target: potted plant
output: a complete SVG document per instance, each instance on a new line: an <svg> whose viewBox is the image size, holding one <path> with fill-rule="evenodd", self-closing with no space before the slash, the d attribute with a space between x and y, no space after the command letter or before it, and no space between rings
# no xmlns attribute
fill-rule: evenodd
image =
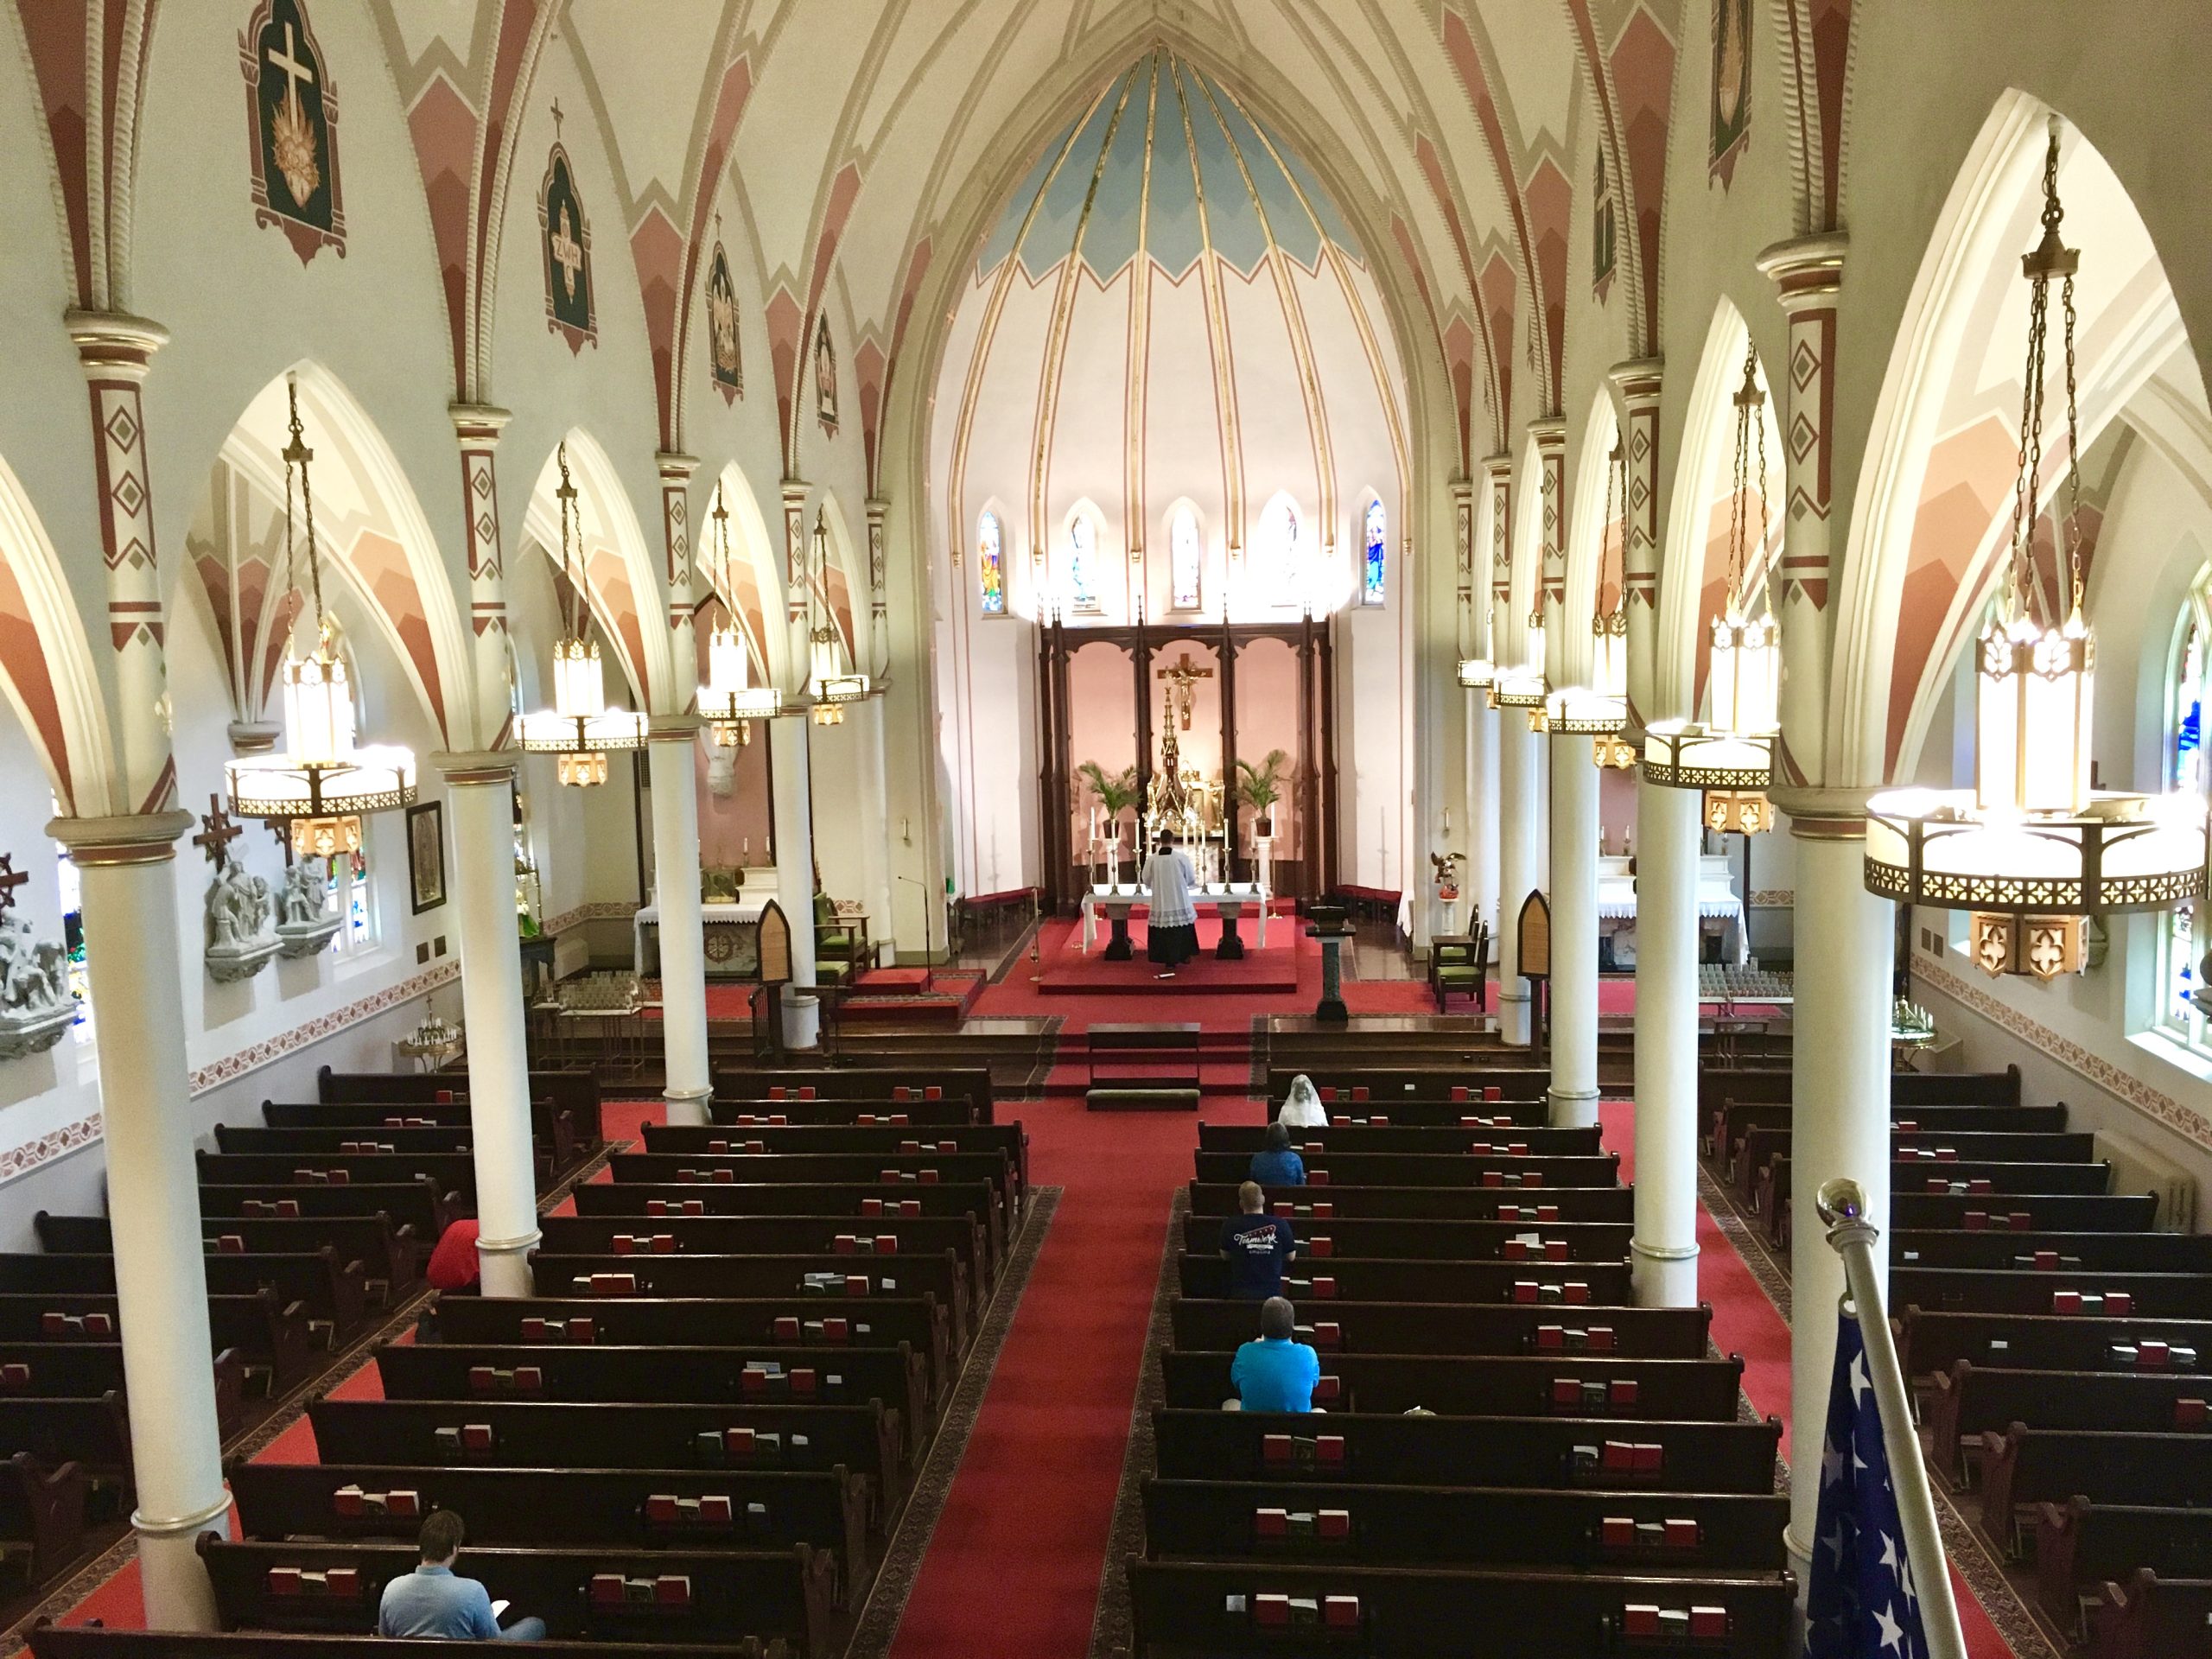
<svg viewBox="0 0 2212 1659"><path fill-rule="evenodd" d="M1239 798L1255 811L1254 834L1256 838L1271 838L1274 833L1272 808L1280 798L1282 772L1288 758L1285 751L1280 748L1271 750L1257 766L1241 759L1237 761L1238 778L1236 791Z"/></svg>
<svg viewBox="0 0 2212 1659"><path fill-rule="evenodd" d="M1077 766L1077 773L1084 779L1104 811L1107 828L1111 837L1118 841L1121 814L1138 805L1141 798L1136 769L1133 765L1116 775L1108 775L1096 760L1087 760Z"/></svg>

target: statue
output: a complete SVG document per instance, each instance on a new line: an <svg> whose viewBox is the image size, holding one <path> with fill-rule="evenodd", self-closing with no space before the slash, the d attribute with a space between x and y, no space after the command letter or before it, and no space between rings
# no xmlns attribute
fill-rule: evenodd
<svg viewBox="0 0 2212 1659"><path fill-rule="evenodd" d="M269 882L226 857L219 863L205 899L207 940L206 958L210 973L219 982L231 982L252 976L277 952L281 942L271 929L272 896Z"/></svg>
<svg viewBox="0 0 2212 1659"><path fill-rule="evenodd" d="M289 960L317 954L338 931L345 918L328 907L329 886L327 867L321 858L308 857L297 860L285 870L279 902L280 918L276 930L280 944L280 954Z"/></svg>
<svg viewBox="0 0 2212 1659"><path fill-rule="evenodd" d="M38 941L27 918L0 912L0 1058L19 1058L52 1047L79 1015L76 1001L67 983L67 953L60 944Z"/></svg>

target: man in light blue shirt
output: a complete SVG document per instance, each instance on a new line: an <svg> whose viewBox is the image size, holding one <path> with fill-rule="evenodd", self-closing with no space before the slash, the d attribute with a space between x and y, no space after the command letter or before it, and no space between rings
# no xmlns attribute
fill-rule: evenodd
<svg viewBox="0 0 2212 1659"><path fill-rule="evenodd" d="M1312 1393L1321 1375L1317 1353L1310 1345L1294 1341L1295 1315L1292 1303L1278 1295L1263 1301L1260 1313L1261 1338L1242 1344L1234 1357L1230 1377L1244 1411L1312 1412Z"/></svg>
<svg viewBox="0 0 2212 1659"><path fill-rule="evenodd" d="M452 1569L464 1536L463 1522L452 1510L438 1510L425 1520L419 1538L420 1563L414 1572L387 1582L380 1601L377 1634L385 1637L529 1641L543 1640L547 1631L543 1619L526 1617L504 1630L498 1624L486 1589L480 1581L456 1576Z"/></svg>

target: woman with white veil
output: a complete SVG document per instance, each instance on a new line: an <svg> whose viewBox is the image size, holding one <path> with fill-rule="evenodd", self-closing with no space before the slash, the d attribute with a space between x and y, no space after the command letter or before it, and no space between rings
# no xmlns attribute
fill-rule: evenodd
<svg viewBox="0 0 2212 1659"><path fill-rule="evenodd" d="M1292 1128L1325 1128L1329 1122L1314 1085L1306 1075L1300 1074L1294 1079L1277 1121Z"/></svg>

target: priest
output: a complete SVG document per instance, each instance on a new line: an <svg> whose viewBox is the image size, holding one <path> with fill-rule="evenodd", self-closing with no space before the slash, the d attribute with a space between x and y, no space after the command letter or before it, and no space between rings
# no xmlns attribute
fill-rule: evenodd
<svg viewBox="0 0 2212 1659"><path fill-rule="evenodd" d="M1191 894L1198 879L1189 860L1163 832L1143 868L1141 881L1148 894L1147 957L1163 969L1156 977L1171 979L1180 964L1196 957L1198 951L1195 909Z"/></svg>

